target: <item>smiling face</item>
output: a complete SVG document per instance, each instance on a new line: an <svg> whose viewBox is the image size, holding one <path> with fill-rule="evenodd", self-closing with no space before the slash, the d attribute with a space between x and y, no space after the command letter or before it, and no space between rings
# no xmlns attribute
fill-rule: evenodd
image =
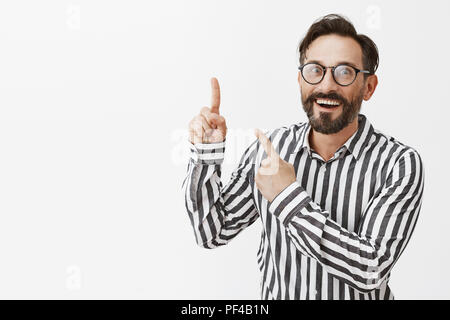
<svg viewBox="0 0 450 320"><path fill-rule="evenodd" d="M311 125L314 130L326 134L337 133L354 121L359 113L363 99L368 100L373 93L377 84L377 80L375 75L370 75L365 81L363 73L359 73L353 83L347 86L342 86L336 83L332 75L331 68L327 68L325 75L320 83L312 85L305 81L299 71L298 78L300 86L302 103ZM325 66L334 66L344 63L352 66L363 71L363 55L361 47L355 39L334 34L320 36L311 43L306 52L305 59L302 63L315 62Z"/></svg>

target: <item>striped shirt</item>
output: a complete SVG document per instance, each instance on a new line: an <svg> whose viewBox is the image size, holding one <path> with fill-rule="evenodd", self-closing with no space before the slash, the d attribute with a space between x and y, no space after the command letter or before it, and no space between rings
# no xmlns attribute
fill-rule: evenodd
<svg viewBox="0 0 450 320"><path fill-rule="evenodd" d="M418 151L375 129L363 114L358 114L358 130L337 150L332 158L326 161L309 146L308 137L311 127L309 123L299 123L271 130L266 133L280 157L294 166L297 180L289 185L270 202L265 199L256 187L254 178L261 162L267 155L257 139L246 149L237 168L232 172L230 181L223 188L221 181L221 165L223 161L226 141L208 144L190 143L190 157L182 187L185 197L185 204L194 232L197 244L205 248L215 248L226 244L259 218L262 224L262 229L257 257L261 277L260 288L261 299L380 299L393 300L394 296L388 284L391 270L408 243L417 221L421 206L424 182L423 164Z"/></svg>

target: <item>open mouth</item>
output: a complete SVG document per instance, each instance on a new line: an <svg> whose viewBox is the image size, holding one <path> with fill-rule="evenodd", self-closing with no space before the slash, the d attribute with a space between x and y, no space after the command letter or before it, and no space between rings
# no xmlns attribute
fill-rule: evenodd
<svg viewBox="0 0 450 320"><path fill-rule="evenodd" d="M318 98L320 99L316 99L315 102L320 108L329 110L333 110L338 108L341 104L341 102L337 100L328 99L324 99Z"/></svg>

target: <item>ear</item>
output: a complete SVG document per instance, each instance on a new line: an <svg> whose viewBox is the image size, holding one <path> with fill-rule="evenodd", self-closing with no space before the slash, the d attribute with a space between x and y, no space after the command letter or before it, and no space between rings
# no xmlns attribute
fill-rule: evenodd
<svg viewBox="0 0 450 320"><path fill-rule="evenodd" d="M300 85L301 82L301 80L302 76L301 78L301 73L302 72L298 71L298 82Z"/></svg>
<svg viewBox="0 0 450 320"><path fill-rule="evenodd" d="M377 76L375 75L369 75L366 80L365 83L365 90L363 99L368 101L373 94L377 86L378 82Z"/></svg>

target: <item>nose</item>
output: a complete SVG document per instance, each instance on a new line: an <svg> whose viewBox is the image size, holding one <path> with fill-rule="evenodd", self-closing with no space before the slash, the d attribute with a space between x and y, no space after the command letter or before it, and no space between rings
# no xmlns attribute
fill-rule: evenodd
<svg viewBox="0 0 450 320"><path fill-rule="evenodd" d="M317 85L319 86L318 89L322 91L320 92L328 92L334 90L338 91L337 90L339 85L336 83L333 77L331 68L327 68L327 70L322 81Z"/></svg>

